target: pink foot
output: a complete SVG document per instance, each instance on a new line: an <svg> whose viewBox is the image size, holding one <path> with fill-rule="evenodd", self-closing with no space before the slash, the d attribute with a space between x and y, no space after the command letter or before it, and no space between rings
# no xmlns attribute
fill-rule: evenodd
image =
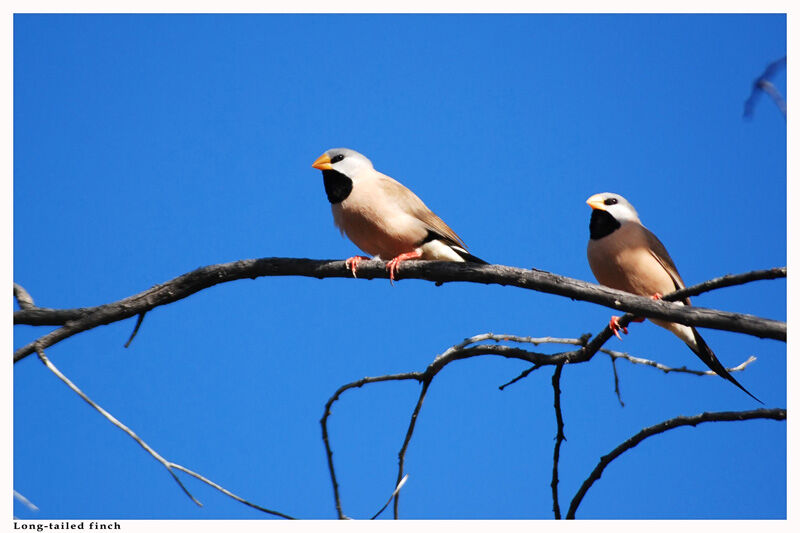
<svg viewBox="0 0 800 533"><path fill-rule="evenodd" d="M623 339L619 334L619 330L622 329L623 333L628 334L627 327L620 326L618 322L620 317L618 316L612 316L609 322L609 327L617 338L621 340Z"/></svg>
<svg viewBox="0 0 800 533"><path fill-rule="evenodd" d="M662 294L657 292L650 296L651 299L655 300L659 300L662 298ZM635 322L640 323L645 321L645 317L637 317L631 319L631 322ZM623 332L627 334L627 330L623 330L625 331Z"/></svg>
<svg viewBox="0 0 800 533"><path fill-rule="evenodd" d="M416 250L414 251L401 254L391 260L387 264L387 268L390 274L390 283L394 284L393 283L397 269L400 263L407 260L412 259L418 258L422 255L421 251Z"/></svg>
<svg viewBox="0 0 800 533"><path fill-rule="evenodd" d="M370 258L362 256L354 256L349 258L345 261L346 267L350 269L354 278L357 278L356 273L358 264L363 260L370 260Z"/></svg>

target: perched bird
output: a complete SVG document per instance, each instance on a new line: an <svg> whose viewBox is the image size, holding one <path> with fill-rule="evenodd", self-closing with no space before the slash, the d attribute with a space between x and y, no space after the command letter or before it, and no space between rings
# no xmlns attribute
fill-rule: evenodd
<svg viewBox="0 0 800 533"><path fill-rule="evenodd" d="M663 245L655 235L643 226L634 207L622 196L612 193L602 193L591 196L586 202L592 209L590 224L590 238L587 249L588 262L598 282L609 287L642 296L649 296L657 300L663 295L685 287L674 263ZM732 383L756 400L761 402L742 386L724 367L694 327L657 319L649 319L654 323L672 332L688 345L691 350L716 374ZM613 316L609 325L619 338L619 317ZM692 305L687 297L681 303L685 305ZM627 328L622 329L627 335Z"/></svg>
<svg viewBox="0 0 800 533"><path fill-rule="evenodd" d="M331 205L335 225L360 249L378 259L388 260L387 268L393 281L399 264L404 260L415 259L484 263L486 262L468 253L466 246L457 234L425 205L413 192L395 180L375 170L370 160L356 151L344 148L326 150L311 166L322 171L326 194ZM367 257L355 256L345 262L355 277L358 263Z"/></svg>

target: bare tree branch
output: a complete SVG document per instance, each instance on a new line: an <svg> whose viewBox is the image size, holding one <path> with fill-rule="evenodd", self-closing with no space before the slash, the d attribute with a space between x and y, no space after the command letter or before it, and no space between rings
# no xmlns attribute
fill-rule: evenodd
<svg viewBox="0 0 800 533"><path fill-rule="evenodd" d="M200 480L232 498L244 504L263 512L288 519L293 517L276 511L270 510L247 501L197 473L180 465L167 460L160 455L129 428L92 400L61 372L46 356L43 350L37 346L36 351L42 363L72 390L114 425L126 433L146 451L164 466L186 495L197 505L202 507L202 505L188 490L180 480L173 470L174 469L182 471Z"/></svg>
<svg viewBox="0 0 800 533"><path fill-rule="evenodd" d="M560 520L561 514L558 497L558 466L560 454L560 449L562 442L567 439L564 434L564 426L561 408L560 397L561 393L560 386L560 381L563 365L556 366L551 382L554 390L554 407L556 416L557 430L555 441L553 460L553 468L551 486L553 501L553 510L555 519Z"/></svg>
<svg viewBox="0 0 800 533"><path fill-rule="evenodd" d="M744 106L744 118L752 118L757 100L759 95L762 91L768 94L772 99L784 117L786 119L787 109L786 103L781 94L770 81L778 72L785 69L787 58L785 56L767 65L763 73L753 82L751 93Z"/></svg>
<svg viewBox="0 0 800 533"><path fill-rule="evenodd" d="M696 426L702 422L739 421L757 419L786 420L786 409L774 408L776 409L760 409L748 411L728 412L707 412L692 416L679 416L644 429L618 446L608 454L603 456L595 468L581 486L571 502L566 518L574 520L577 509L586 493L593 483L599 479L607 466L624 452L634 447L647 438L678 427L687 426Z"/></svg>
<svg viewBox="0 0 800 533"><path fill-rule="evenodd" d="M662 299L669 301L683 300L684 298L693 297L712 290L745 284L755 281L786 278L787 274L787 267L777 267L769 269L759 270L738 274L730 274L712 279L668 294L663 296Z"/></svg>
<svg viewBox="0 0 800 533"><path fill-rule="evenodd" d="M366 377L351 383L346 384L340 387L329 399L326 403L323 416L320 421L323 441L325 447L327 460L334 493L336 511L339 519L344 519L348 518L343 512L339 491L339 487L335 471L333 460L333 453L330 445L327 425L327 421L331 414L332 405L338 400L342 393L350 389L363 387L366 384L387 381L415 379L414 380L420 381L423 374L418 372L411 372L402 374L388 375L376 377Z"/></svg>
<svg viewBox="0 0 800 533"><path fill-rule="evenodd" d="M42 348L37 347L36 351L40 359L44 365L85 401L113 424L126 433L146 451L165 467L176 482L190 499L199 506L203 506L188 490L173 471L171 463L165 459L153 449L137 435L113 416L93 401L62 373L58 369L46 356Z"/></svg>
<svg viewBox="0 0 800 533"><path fill-rule="evenodd" d="M398 486L404 475L404 471L405 455L414 431L417 419L429 387L435 374L428 376L423 382L419 397L412 414L411 418L402 447L398 455ZM394 497L393 516L396 521L399 517L399 493L395 493Z"/></svg>
<svg viewBox="0 0 800 533"><path fill-rule="evenodd" d="M405 456L413 434L420 411L430 385L435 377L445 366L454 361L482 355L497 355L534 362L534 369L547 364L560 366L567 363L573 363L587 360L600 349L599 343L592 355L587 355L586 346L576 350L548 355L500 345L471 345L484 340L519 340L535 344L550 342L558 344L580 344L585 342L585 337L578 339L564 339L548 337L540 338L522 337L485 333L468 338L450 348L436 358L423 373L412 373L359 380L356 384L368 380L372 382L402 379L414 379L422 382L423 386L411 417L404 441L398 456L398 485L404 473ZM399 519L399 495L394 497L394 518ZM350 388L361 385L350 384L343 387ZM560 445L557 434L557 446L560 451ZM562 419L561 435L564 440ZM560 415L560 401L557 409ZM554 477L557 474L554 464ZM747 364L741 364L742 369Z"/></svg>
<svg viewBox="0 0 800 533"><path fill-rule="evenodd" d="M13 286L13 293L16 300L20 308L24 310L37 308L36 307L33 299L30 295L20 284L14 283Z"/></svg>
<svg viewBox="0 0 800 533"><path fill-rule="evenodd" d="M680 367L670 367L654 361L632 356L626 353L614 351L606 349L601 349L600 351L609 355L614 360L619 359L623 359L632 363L644 365L659 369L665 373L677 372L678 373L686 373L701 376L713 376L717 374L712 370L700 370L690 369L684 366ZM735 367L725 368L729 372L735 372L744 370L748 365L757 360L757 357L751 355L744 361Z"/></svg>
<svg viewBox="0 0 800 533"><path fill-rule="evenodd" d="M626 406L621 398L621 395L619 385L619 378L616 366L616 358L610 355L610 359L612 366L614 381L614 387L615 393L617 397L621 407Z"/></svg>
<svg viewBox="0 0 800 533"><path fill-rule="evenodd" d="M263 512L287 519L294 519L292 516L276 511L268 509L248 501L229 491L223 487L199 474L176 463L170 462L171 467L184 472L207 484L226 495L248 506Z"/></svg>
<svg viewBox="0 0 800 533"><path fill-rule="evenodd" d="M373 515L370 519L373 520L377 518L388 506L399 492L407 481L408 479L408 474L406 474L397 486L381 509Z"/></svg>
<svg viewBox="0 0 800 533"><path fill-rule="evenodd" d="M665 319L687 325L739 332L760 337L786 341L786 323L754 316L670 303L671 294L658 301L602 286L546 272L496 265L431 261L409 261L402 264L397 279L423 279L440 283L457 281L509 285L590 302L627 311L641 317ZM57 325L57 320L65 320L62 327L15 351L15 363L35 351L35 345L46 348L80 332L135 316L155 308L184 298L206 288L228 281L265 276L294 276L351 278L352 274L343 261L281 258L263 258L203 267L140 293L112 303L80 310L22 309L14 313L14 324ZM380 261L364 261L358 266L361 279L388 278L385 264ZM748 281L785 277L785 269L747 273Z"/></svg>
<svg viewBox="0 0 800 533"><path fill-rule="evenodd" d="M143 312L138 315L136 324L128 340L124 345L125 348L128 348L134 339L139 330L140 327L147 312Z"/></svg>
<svg viewBox="0 0 800 533"><path fill-rule="evenodd" d="M35 512L39 511L39 508L24 496L20 493L14 489L13 494L15 499L27 507L30 511Z"/></svg>
<svg viewBox="0 0 800 533"><path fill-rule="evenodd" d="M537 360L532 367L525 370L516 377L499 387L502 390L522 379L542 366L566 363L578 363L590 360L596 352L607 353L613 360L620 358L635 364L640 364L659 369L666 373L674 372L698 375L716 375L712 370L696 370L683 367L673 368L651 360L635 357L625 353L602 348L602 344L611 338L611 330L607 327L588 344L589 333L577 338L560 338L548 337L533 339L537 345L543 343L568 344L583 346L583 348L578 350L557 353ZM516 340L516 342L531 342L527 340L531 338L502 335L498 336L489 333L481 336L483 340L487 339L498 340ZM740 371L757 359L753 355L735 367L727 368L728 372ZM632 315L626 315L620 319L619 324L627 325ZM614 367L615 381L615 390L619 398L618 379L616 373L616 367ZM521 359L530 360L524 357L517 357Z"/></svg>

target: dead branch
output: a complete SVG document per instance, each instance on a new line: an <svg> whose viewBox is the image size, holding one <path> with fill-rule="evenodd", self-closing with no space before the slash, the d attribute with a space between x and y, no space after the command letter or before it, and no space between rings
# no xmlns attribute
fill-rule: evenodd
<svg viewBox="0 0 800 533"><path fill-rule="evenodd" d="M561 408L560 397L561 393L560 386L560 381L563 365L557 365L552 378L552 384L554 392L554 407L556 416L557 428L554 450L553 461L553 468L551 486L553 501L553 510L555 519L560 520L561 514L558 497L558 466L560 454L560 449L562 442L567 439L564 434L564 426Z"/></svg>
<svg viewBox="0 0 800 533"><path fill-rule="evenodd" d="M396 486L400 486L404 476L405 455L409 446L423 402L435 376L451 362L486 355L492 355L534 363L534 367L526 371L526 375L537 368L547 365L555 365L559 370L564 364L588 361L598 351L602 350L613 358L620 357L633 363L657 368L666 372L686 372L698 375L714 375L703 371L684 369L674 369L653 361L603 349L597 337L587 344L588 334L579 338L527 337L504 334L484 333L467 338L438 355L425 371L362 378L342 386L327 401L321 421L323 440L326 452L338 517L342 519L349 518L343 513L339 493L339 489L327 427L327 423L333 405L345 391L373 383L392 381L415 380L423 385L413 410L403 443L398 455L398 472ZM578 349L550 354L534 352L515 347L493 344L475 344L486 340L519 342L536 345L545 344L564 344L580 346ZM560 452L560 440L566 440L563 433L563 420L560 415L560 371L558 382L554 373L554 406L557 411L557 422L556 449L554 453L554 480L557 480L557 456ZM393 511L395 520L399 517L399 496L395 490ZM742 370L750 363L750 359L730 370ZM596 347L590 354L586 347L593 342Z"/></svg>
<svg viewBox="0 0 800 533"><path fill-rule="evenodd" d="M771 98L782 114L786 119L787 109L786 102L781 94L772 83L771 80L778 72L786 68L787 57L785 56L768 65L760 76L753 82L751 92L749 98L745 101L744 112L744 118L752 118L757 100L761 92L766 93Z"/></svg>
<svg viewBox="0 0 800 533"><path fill-rule="evenodd" d="M581 486L571 502L566 518L574 520L577 509L586 493L593 483L599 479L607 466L624 452L634 447L648 437L659 434L678 427L687 426L696 426L702 422L739 421L757 419L786 420L786 409L774 408L776 409L760 409L748 411L728 412L707 412L692 416L679 416L644 429L618 446L608 454L602 457L595 468Z"/></svg>
<svg viewBox="0 0 800 533"><path fill-rule="evenodd" d="M33 299L30 295L20 284L14 283L13 286L13 293L16 300L21 310L22 309L35 309L36 307Z"/></svg>
<svg viewBox="0 0 800 533"><path fill-rule="evenodd" d="M629 312L641 317L666 319L688 325L725 330L786 341L786 323L748 315L669 303L671 294L658 301L602 286L542 271L495 265L430 261L407 261L401 268L397 279L422 279L439 283L459 281L514 286L586 301ZM353 278L344 261L282 258L263 258L203 267L142 292L115 302L91 308L55 310L41 308L17 310L14 315L14 324L43 325L63 325L14 352L14 363L35 352L35 346L46 348L78 333L145 313L156 307L177 301L206 288L228 281L266 276L292 276ZM384 262L366 260L359 265L360 279L388 278ZM743 283L759 279L771 279L787 276L785 267L738 275L747 279Z"/></svg>
<svg viewBox="0 0 800 533"><path fill-rule="evenodd" d="M413 411L403 444L398 455L398 484L403 479L404 471L405 455L411 440L418 416L430 385L435 373L424 379L418 400ZM399 519L399 493L394 494L394 502L393 511L395 520Z"/></svg>
<svg viewBox="0 0 800 533"><path fill-rule="evenodd" d="M381 509L374 514L369 520L373 520L377 518L388 506L396 496L402 488L408 479L408 474L406 474L397 486Z"/></svg>
<svg viewBox="0 0 800 533"><path fill-rule="evenodd" d="M180 470L200 480L230 497L246 505L266 513L292 520L291 516L256 505L236 495L197 473L176 463L166 460L129 428L92 400L57 368L46 356L42 348L37 347L36 351L42 363L73 391L114 425L126 433L146 451L164 466L186 495L198 506L203 506L188 490L178 477L173 470Z"/></svg>
<svg viewBox="0 0 800 533"><path fill-rule="evenodd" d="M696 370L683 367L673 368L651 360L635 357L626 353L600 348L612 335L610 328L606 327L603 331L589 342L590 333L578 338L559 338L547 337L533 340L540 341L533 344L544 342L582 346L581 349L553 354L544 358L537 359L532 366L498 388L502 390L526 377L541 366L568 363L578 363L590 360L598 351L608 354L614 360L621 358L635 364L650 366L666 373L674 372L698 375L716 375L712 370ZM520 339L516 342L528 342L525 337L515 337L507 335L496 336L490 333L479 336L483 340L509 340ZM726 369L731 372L743 370L746 366L757 359L751 355L747 360L734 367ZM627 325L634 315L626 314L618 320L621 325ZM618 383L616 377L615 367L615 389L619 397ZM517 358L528 360L522 356Z"/></svg>
<svg viewBox="0 0 800 533"><path fill-rule="evenodd" d="M124 345L125 348L128 348L134 339L139 330L144 318L146 313L144 312L138 315L137 321L133 330L128 340Z"/></svg>
<svg viewBox="0 0 800 533"><path fill-rule="evenodd" d="M13 493L15 501L16 500L27 507L30 511L35 512L39 511L39 508L24 496L20 493L14 489Z"/></svg>
<svg viewBox="0 0 800 533"><path fill-rule="evenodd" d="M626 406L621 398L621 395L619 385L619 377L616 366L616 358L611 355L610 359L612 366L614 381L614 390L621 407Z"/></svg>
<svg viewBox="0 0 800 533"><path fill-rule="evenodd" d="M366 377L351 383L341 386L329 399L326 403L323 416L320 421L323 441L326 451L326 455L334 493L335 505L339 519L344 519L348 518L343 512L339 491L339 487L335 471L333 460L333 453L330 445L327 425L327 421L331 414L332 405L338 400L342 393L350 389L363 387L365 384L386 381L404 380L413 379L418 381L422 379L422 373L416 372L375 377ZM391 496L394 497L395 493Z"/></svg>

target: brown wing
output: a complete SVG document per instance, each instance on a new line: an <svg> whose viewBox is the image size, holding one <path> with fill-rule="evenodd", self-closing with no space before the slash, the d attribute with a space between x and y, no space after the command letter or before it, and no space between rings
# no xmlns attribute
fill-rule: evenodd
<svg viewBox="0 0 800 533"><path fill-rule="evenodd" d="M669 275L673 282L676 290L685 288L685 285L673 261L661 241L651 232L646 227L642 226L648 245L650 253L661 265ZM690 305L690 300L687 298L682 301L687 305Z"/></svg>
<svg viewBox="0 0 800 533"><path fill-rule="evenodd" d="M461 247L467 250L466 246L459 236L440 218L429 209L418 196L417 196L409 189L395 180L382 174L380 178L383 182L383 186L386 192L392 199L393 203L406 212L423 222L428 229L440 236L449 244Z"/></svg>

